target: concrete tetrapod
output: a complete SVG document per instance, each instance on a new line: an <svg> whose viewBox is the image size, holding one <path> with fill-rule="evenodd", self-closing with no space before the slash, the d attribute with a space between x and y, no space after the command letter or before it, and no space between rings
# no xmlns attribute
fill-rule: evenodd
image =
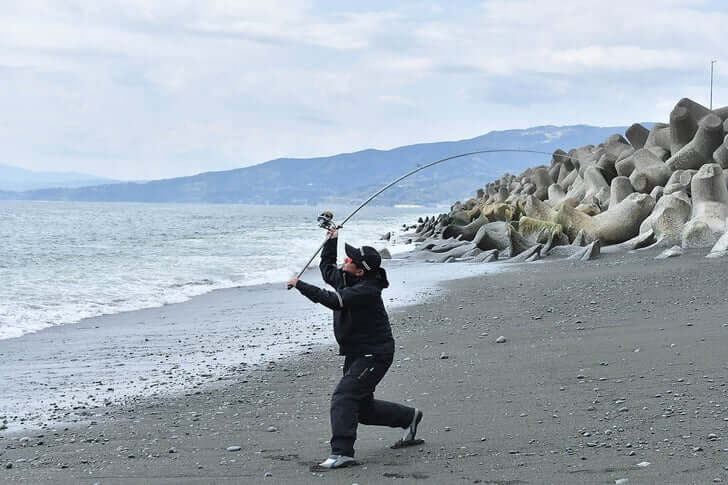
<svg viewBox="0 0 728 485"><path fill-rule="evenodd" d="M674 257L678 257L683 254L683 250L680 246L676 245L665 250L653 259L666 259Z"/></svg>
<svg viewBox="0 0 728 485"><path fill-rule="evenodd" d="M594 216L602 212L600 208L599 204L595 197L592 197L592 202L579 204L575 209L588 215Z"/></svg>
<svg viewBox="0 0 728 485"><path fill-rule="evenodd" d="M726 231L718 240L712 248L710 252L706 257L711 258L721 257L728 256L728 231ZM726 221L726 227L728 227L728 221Z"/></svg>
<svg viewBox="0 0 728 485"><path fill-rule="evenodd" d="M544 254L542 250L542 258L557 259L565 259L575 255L576 254L583 255L585 247L581 246L569 245L563 246L557 246L552 248Z"/></svg>
<svg viewBox="0 0 728 485"><path fill-rule="evenodd" d="M636 151L633 147L623 151L615 162L615 170L617 175L624 176L629 176L634 168L630 158Z"/></svg>
<svg viewBox="0 0 728 485"><path fill-rule="evenodd" d="M728 106L724 106L722 107L713 109L713 113L720 117L723 121L728 121Z"/></svg>
<svg viewBox="0 0 728 485"><path fill-rule="evenodd" d="M512 205L505 203L497 203L485 206L482 210L482 215L488 218L491 222L496 221L503 221L507 222L513 220L515 213L514 207Z"/></svg>
<svg viewBox="0 0 728 485"><path fill-rule="evenodd" d="M644 146L664 161L669 156L672 142L671 143L670 125L662 123L656 123L652 128Z"/></svg>
<svg viewBox="0 0 728 485"><path fill-rule="evenodd" d="M671 176L672 171L664 162L647 149L639 149L631 157L634 165L634 169L630 175L629 179L636 192L650 193L655 186L664 186Z"/></svg>
<svg viewBox="0 0 728 485"><path fill-rule="evenodd" d="M552 206L557 204L563 200L566 196L566 193L561 186L557 183L550 185L548 191L548 196L547 203Z"/></svg>
<svg viewBox="0 0 728 485"><path fill-rule="evenodd" d="M607 157L612 163L616 161L621 153L625 150L632 148L629 142L622 136L618 134L614 134L607 138L603 145ZM603 159L603 156L600 156L599 159Z"/></svg>
<svg viewBox="0 0 728 485"><path fill-rule="evenodd" d="M516 230L508 223L503 222L492 222L481 227L472 242L480 249L484 251L494 249L498 249L501 256L510 257L517 255L533 245L528 241Z"/></svg>
<svg viewBox="0 0 728 485"><path fill-rule="evenodd" d="M587 187L583 178L580 174L578 174L571 185L567 192L566 197L577 201L581 201L586 195Z"/></svg>
<svg viewBox="0 0 728 485"><path fill-rule="evenodd" d="M639 227L642 222L653 210L655 203L654 199L646 194L634 193L629 195L614 207L609 210L593 217L598 229L598 235L593 239L598 239L604 244L613 244L625 241L633 237L639 233Z"/></svg>
<svg viewBox="0 0 728 485"><path fill-rule="evenodd" d="M610 187L603 174L601 169L597 167L591 167L585 171L584 179L585 191L584 195L581 199L577 199L588 203L592 201L587 199L594 196L598 202L600 207L608 205L610 194Z"/></svg>
<svg viewBox="0 0 728 485"><path fill-rule="evenodd" d="M689 195L691 190L690 186L693 175L698 171L696 170L676 170L671 176L665 186L663 193L664 195L668 195L672 193L682 191Z"/></svg>
<svg viewBox="0 0 728 485"><path fill-rule="evenodd" d="M643 222L640 227L640 235L650 231L653 233L657 244L663 246L681 244L682 240L682 231L685 224L690 218L692 207L690 200L684 192L677 192L665 196L658 200L651 214Z"/></svg>
<svg viewBox="0 0 728 485"><path fill-rule="evenodd" d="M536 190L534 193L535 196L541 200L545 200L548 196L548 188L553 182L553 181L547 169L543 167L536 167L532 172L529 177L531 182L536 185Z"/></svg>
<svg viewBox="0 0 728 485"><path fill-rule="evenodd" d="M574 169L569 172L564 178L559 180L558 184L565 190L568 191L573 185L577 179L580 179L579 173L577 169Z"/></svg>
<svg viewBox="0 0 728 485"><path fill-rule="evenodd" d="M656 242L653 231L650 228L650 230L621 243L603 247L601 250L604 253L613 253L643 249L653 246Z"/></svg>
<svg viewBox="0 0 728 485"><path fill-rule="evenodd" d="M590 216L563 204L557 215L555 222L561 224L570 239L574 240L579 232L583 231L588 241L601 240L605 245L620 243L628 240L638 234L640 225L644 219L648 217L655 205L655 201L648 194L633 193L609 210L594 216Z"/></svg>
<svg viewBox="0 0 728 485"><path fill-rule="evenodd" d="M711 113L700 120L698 129L693 138L678 151L673 153L666 163L669 168L673 171L681 169L697 169L707 163L712 163L715 150L722 144L724 136L723 127L723 123L719 117Z"/></svg>
<svg viewBox="0 0 728 485"><path fill-rule="evenodd" d="M635 149L639 149L643 148L646 142L650 132L647 128L638 123L634 123L626 130L625 135L629 142Z"/></svg>
<svg viewBox="0 0 728 485"><path fill-rule="evenodd" d="M528 217L544 221L554 221L557 214L556 210L533 196L528 196L524 204L523 209L524 214ZM562 199L562 203L566 203Z"/></svg>
<svg viewBox="0 0 728 485"><path fill-rule="evenodd" d="M629 155L622 158L615 163L615 168L618 176L622 176L629 177L635 168L634 160L633 156L634 156L635 151L632 151Z"/></svg>
<svg viewBox="0 0 728 485"><path fill-rule="evenodd" d="M563 234L562 227L559 225L552 222L546 221L525 216L522 216L518 222L518 230L524 238L532 243L539 243L546 244L549 240L550 236L553 240L552 234L557 234L557 240L562 240L560 234Z"/></svg>
<svg viewBox="0 0 728 485"><path fill-rule="evenodd" d="M540 253L542 257L546 255L549 251L555 247L560 246L565 246L570 244L567 236L562 232L550 232L547 241L543 245L541 249Z"/></svg>
<svg viewBox="0 0 728 485"><path fill-rule="evenodd" d="M669 149L673 156L685 146L691 142L699 129L699 124L702 119L712 113L709 109L687 98L682 98L676 105L670 115L670 124L671 144ZM675 167L678 168L698 168L696 167Z"/></svg>
<svg viewBox="0 0 728 485"><path fill-rule="evenodd" d="M571 260L577 260L586 261L594 259L599 256L601 244L598 240L584 246L575 245L561 246L553 247L544 257L542 252L542 257L555 258L563 258Z"/></svg>
<svg viewBox="0 0 728 485"><path fill-rule="evenodd" d="M433 255L434 256L427 259L426 258L426 262L442 263L451 262L466 255L466 254L471 253L475 249L479 249L472 243L468 242L462 246L452 249L444 253L437 253Z"/></svg>
<svg viewBox="0 0 728 485"><path fill-rule="evenodd" d="M464 226L456 225L449 225L444 228L442 235L443 239L446 239L461 236L461 240L469 241L473 240L478 230L481 226L490 222L488 218L481 213L479 217L470 223Z"/></svg>
<svg viewBox="0 0 728 485"><path fill-rule="evenodd" d="M489 262L498 260L499 252L496 248L491 250L485 251L474 257L471 261L480 263L483 262Z"/></svg>
<svg viewBox="0 0 728 485"><path fill-rule="evenodd" d="M622 176L618 176L612 180L610 188L610 194L609 207L613 207L615 206L630 194L634 192L634 189L628 177Z"/></svg>
<svg viewBox="0 0 728 485"><path fill-rule="evenodd" d="M588 245L582 248L580 252L570 256L566 259L572 260L589 261L597 258L600 254L601 244L599 240L596 240Z"/></svg>
<svg viewBox="0 0 728 485"><path fill-rule="evenodd" d="M653 188L654 189L650 192L650 196L657 201L664 195L664 187L660 186L657 186Z"/></svg>
<svg viewBox="0 0 728 485"><path fill-rule="evenodd" d="M726 230L726 217L728 217L728 190L726 186L726 178L721 167L717 164L710 163L703 166L692 178L691 184L692 200L692 217L684 226L682 234L682 248L696 248L713 246Z"/></svg>
<svg viewBox="0 0 728 485"><path fill-rule="evenodd" d="M722 144L717 148L713 154L713 161L718 164L724 169L728 168L728 134L724 139ZM728 132L725 128L724 126L724 131ZM728 124L728 120L727 122L724 124Z"/></svg>
<svg viewBox="0 0 728 485"><path fill-rule="evenodd" d="M450 211L450 219L452 225L456 225L465 226L471 222L471 216L466 209L458 209Z"/></svg>
<svg viewBox="0 0 728 485"><path fill-rule="evenodd" d="M424 250L428 250L434 253L444 253L451 250L451 249L460 247L469 243L468 241L463 241L455 239L443 241L444 240L433 240L425 241L419 249Z"/></svg>
<svg viewBox="0 0 728 485"><path fill-rule="evenodd" d="M524 262L529 262L534 261L540 259L540 252L543 246L542 244L537 244L523 251L517 255L510 258L503 262L515 263Z"/></svg>

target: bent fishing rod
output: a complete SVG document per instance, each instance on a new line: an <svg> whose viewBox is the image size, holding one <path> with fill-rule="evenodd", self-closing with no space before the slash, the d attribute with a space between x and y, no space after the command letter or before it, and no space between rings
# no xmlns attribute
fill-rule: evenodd
<svg viewBox="0 0 728 485"><path fill-rule="evenodd" d="M360 205L344 219L341 223L337 224L333 223L333 214L327 211L317 218L320 224L320 227L331 230L338 230L366 205L382 193L406 178L430 167L450 160L479 154L511 152L524 153L544 154L566 159L574 159L570 155L562 154L557 155L552 152L548 152L525 149L486 149L454 155L434 161L410 171L385 186L373 194ZM295 278L299 279L315 258L319 254L328 239L328 235L327 237L298 274Z"/></svg>

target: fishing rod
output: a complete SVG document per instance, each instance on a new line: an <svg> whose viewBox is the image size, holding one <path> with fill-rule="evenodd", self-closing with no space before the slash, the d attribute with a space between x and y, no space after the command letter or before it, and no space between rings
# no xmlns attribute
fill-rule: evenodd
<svg viewBox="0 0 728 485"><path fill-rule="evenodd" d="M344 219L341 223L337 224L333 222L333 214L328 211L321 214L317 219L319 223L320 227L330 230L338 230L366 205L383 192L406 178L432 166L451 160L474 155L488 153L496 153L509 152L542 154L565 158L574 159L570 155L564 154L560 154L556 155L552 152L524 149L486 149L454 155L434 161L410 171L385 186L373 194L360 205ZM298 274L296 277L298 280L322 249L329 237L327 237Z"/></svg>

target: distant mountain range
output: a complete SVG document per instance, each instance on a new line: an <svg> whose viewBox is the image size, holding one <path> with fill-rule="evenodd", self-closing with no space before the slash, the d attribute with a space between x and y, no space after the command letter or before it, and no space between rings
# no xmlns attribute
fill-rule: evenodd
<svg viewBox="0 0 728 485"><path fill-rule="evenodd" d="M0 164L0 192L7 191L25 191L49 188L76 188L95 185L114 183L118 183L118 180L100 177L81 173L71 172L44 172L34 171L12 166Z"/></svg>
<svg viewBox="0 0 728 485"><path fill-rule="evenodd" d="M388 183L407 172L437 159L461 153L487 149L514 148L533 150L550 153L559 148L566 150L588 144L599 144L612 134L623 134L627 127L596 127L585 125L568 126L543 126L517 130L495 131L468 140L410 145L385 151L371 149L333 156L304 159L283 158L240 169L146 182L108 184L77 188L57 188L8 193L0 192L0 198L35 200L103 201L280 204L358 203ZM429 205L447 203L472 196L478 188L508 172L516 174L531 166L550 163L550 155L527 153L497 153L475 155L449 161L418 173L396 185L376 199L379 204L416 204Z"/></svg>

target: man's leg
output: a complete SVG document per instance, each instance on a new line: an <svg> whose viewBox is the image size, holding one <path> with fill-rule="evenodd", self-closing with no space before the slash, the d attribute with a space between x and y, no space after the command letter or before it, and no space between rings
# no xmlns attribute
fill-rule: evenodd
<svg viewBox="0 0 728 485"><path fill-rule="evenodd" d="M406 428L412 421L415 410L414 408L387 401L374 399L373 393L374 389L384 376L391 365L392 361L389 356L377 356L371 358L374 367L380 369L376 376L376 383L372 387L372 394L366 398L361 403L359 411L359 422L366 425L371 425L386 426L398 428Z"/></svg>
<svg viewBox="0 0 728 485"><path fill-rule="evenodd" d="M395 403L372 398L370 403L364 404L360 410L359 419L360 423L366 425L387 426L395 428L406 428L411 424L415 412L414 408Z"/></svg>
<svg viewBox="0 0 728 485"><path fill-rule="evenodd" d="M346 355L343 371L344 375L336 387L331 397L330 416L332 433L331 444L332 455L354 456L354 450L353 445L356 439L358 408L356 396L357 390L357 384L351 374L356 374L356 369L351 369L358 359Z"/></svg>
<svg viewBox="0 0 728 485"><path fill-rule="evenodd" d="M406 428L412 420L415 409L384 401L377 401L373 399L373 393L377 385L385 375L391 363L391 358L379 358L372 356L346 357L344 368L344 375L333 393L331 403L331 416L332 436L331 440L332 454L339 455L354 456L354 446L358 421L364 424L377 424L395 427Z"/></svg>

